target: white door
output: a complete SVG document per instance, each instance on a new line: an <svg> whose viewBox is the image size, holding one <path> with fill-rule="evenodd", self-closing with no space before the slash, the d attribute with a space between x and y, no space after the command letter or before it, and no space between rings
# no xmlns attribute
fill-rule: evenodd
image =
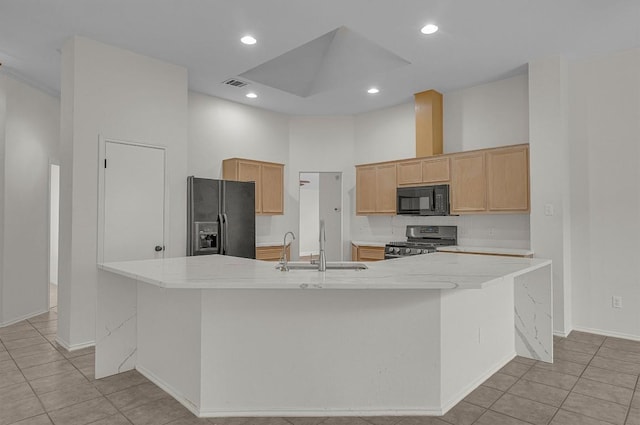
<svg viewBox="0 0 640 425"><path fill-rule="evenodd" d="M103 245L103 262L160 258L164 256L165 163L165 149L107 141L105 145L104 180L104 222Z"/></svg>
<svg viewBox="0 0 640 425"><path fill-rule="evenodd" d="M342 252L342 173L338 172L321 172L319 179L319 218L325 222L326 246L325 244L326 258L329 261L342 261L343 257Z"/></svg>

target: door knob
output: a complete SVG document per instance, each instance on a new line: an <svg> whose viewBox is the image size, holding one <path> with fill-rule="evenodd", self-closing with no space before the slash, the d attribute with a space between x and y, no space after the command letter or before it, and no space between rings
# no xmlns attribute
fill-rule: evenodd
<svg viewBox="0 0 640 425"><path fill-rule="evenodd" d="M155 247L155 251L158 252L162 251L165 248L162 246L158 245L156 246Z"/></svg>

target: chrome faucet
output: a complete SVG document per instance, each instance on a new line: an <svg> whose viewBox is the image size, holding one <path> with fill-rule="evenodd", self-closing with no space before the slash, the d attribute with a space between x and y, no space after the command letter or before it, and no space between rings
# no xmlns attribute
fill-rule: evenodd
<svg viewBox="0 0 640 425"><path fill-rule="evenodd" d="M326 271L326 264L325 245L326 241L325 224L325 220L320 220L319 241L319 258L318 271L322 271L322 272Z"/></svg>
<svg viewBox="0 0 640 425"><path fill-rule="evenodd" d="M286 249L287 245L286 240L287 242L287 236L290 235L292 236L292 241L295 240L295 234L291 231L289 231L285 233L283 241L283 247L281 261L280 270L283 271L289 271L289 269L287 263L287 258Z"/></svg>

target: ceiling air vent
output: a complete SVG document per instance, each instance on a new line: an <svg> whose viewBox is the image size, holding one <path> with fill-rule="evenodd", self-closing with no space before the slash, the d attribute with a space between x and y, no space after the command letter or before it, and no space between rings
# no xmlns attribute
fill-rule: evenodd
<svg viewBox="0 0 640 425"><path fill-rule="evenodd" d="M237 88L243 87L248 85L248 83L237 79L231 78L224 81L223 80L223 84L228 85L235 87L239 87Z"/></svg>

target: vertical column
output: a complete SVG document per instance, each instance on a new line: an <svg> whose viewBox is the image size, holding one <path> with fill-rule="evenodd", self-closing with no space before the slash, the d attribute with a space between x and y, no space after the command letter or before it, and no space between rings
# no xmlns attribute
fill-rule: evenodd
<svg viewBox="0 0 640 425"><path fill-rule="evenodd" d="M534 61L529 64L529 110L531 203L530 224L531 246L537 257L546 258L553 260L554 304L554 331L565 336L572 330L571 292L570 199L569 176L568 99L567 64L563 58L556 56Z"/></svg>

